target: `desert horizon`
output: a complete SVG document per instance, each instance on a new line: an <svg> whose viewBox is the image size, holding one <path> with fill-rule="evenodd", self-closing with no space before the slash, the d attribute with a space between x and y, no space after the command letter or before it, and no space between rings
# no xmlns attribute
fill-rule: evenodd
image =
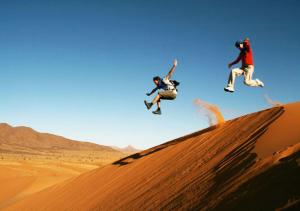
<svg viewBox="0 0 300 211"><path fill-rule="evenodd" d="M299 192L299 173L300 131L295 127L290 127L288 122L300 126L300 102L277 106L269 109L232 119L152 148L121 157L107 156L111 159L101 163L95 159L96 152L83 150L73 151L64 150L47 154L37 156L37 150L24 160L24 155L18 158L17 153L9 156L1 153L0 165L2 189L0 196L0 209L7 210L100 210L175 209L202 209L227 210L240 209L246 204L254 209L274 209L283 210L287 208L298 207L299 201L296 197ZM263 203L264 198L273 197L264 195L270 188L277 189L275 184L281 181L280 190L286 190L274 201L267 200ZM241 195L244 187L248 187L248 191ZM83 158L88 155L96 161ZM255 189L263 184L261 191ZM238 125L243 130L236 130ZM99 146L92 144L92 148ZM290 188L290 193L285 189ZM60 154L65 156L56 157ZM79 190L83 193L78 195ZM282 168L287 170L281 172Z"/></svg>
<svg viewBox="0 0 300 211"><path fill-rule="evenodd" d="M2 187L0 193L0 209L18 201L27 196L39 191L75 177L83 173L103 166L137 151L134 147L124 149L100 145L88 142L83 142L71 140L58 136L47 133L40 133L28 127L22 126L13 127L5 123L0 123L0 186Z"/></svg>

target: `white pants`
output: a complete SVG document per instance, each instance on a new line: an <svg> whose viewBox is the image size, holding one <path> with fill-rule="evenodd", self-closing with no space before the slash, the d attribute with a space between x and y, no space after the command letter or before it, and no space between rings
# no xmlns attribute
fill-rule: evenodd
<svg viewBox="0 0 300 211"><path fill-rule="evenodd" d="M238 68L232 69L230 75L229 74L228 85L226 86L234 88L235 78L238 76L244 75L244 84L249 85L247 86L252 86L254 87L259 86L259 82L257 80L253 80L252 77L254 70L254 66L252 65L248 65L250 66Z"/></svg>

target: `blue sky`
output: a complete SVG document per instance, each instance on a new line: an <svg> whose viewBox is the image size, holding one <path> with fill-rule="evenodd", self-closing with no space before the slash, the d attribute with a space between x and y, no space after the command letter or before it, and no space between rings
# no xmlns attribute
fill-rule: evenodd
<svg viewBox="0 0 300 211"><path fill-rule="evenodd" d="M267 93L272 99L286 103L300 100L299 70L300 34L300 2L296 0L250 1L179 1L175 0L153 1L112 0L108 1L10 1L0 1L0 73L0 121L15 125L26 125L39 131L52 133L78 140L85 140L107 145L123 146L131 144L139 148L146 148L206 127L208 123L205 116L198 116L192 100L199 98L219 106L227 119L269 107L262 96ZM253 46L255 65L255 76L266 82L264 89L247 87L243 85L241 77L237 81L235 94L224 93L223 88L226 83L229 71L226 65L236 57L238 52L234 47L234 41L249 37ZM144 108L143 99L151 99L144 94L153 88L152 77L156 75L164 76L171 66L172 60L176 57L179 63L173 77L181 83L178 97L175 101L162 103L163 116L155 116Z"/></svg>

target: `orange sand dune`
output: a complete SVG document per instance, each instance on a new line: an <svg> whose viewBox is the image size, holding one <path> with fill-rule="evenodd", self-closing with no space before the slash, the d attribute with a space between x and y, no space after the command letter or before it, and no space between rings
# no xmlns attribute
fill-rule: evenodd
<svg viewBox="0 0 300 211"><path fill-rule="evenodd" d="M1 187L0 194L0 209L14 203L19 200L26 196L66 180L85 172L85 170L81 168L76 169L73 167L61 166L53 163L35 164L31 163L11 162L5 162L7 163L0 162L0 183ZM87 166L87 170L93 169L92 167L88 168Z"/></svg>
<svg viewBox="0 0 300 211"><path fill-rule="evenodd" d="M300 200L300 110L300 102L281 107L277 107L248 115L226 122L218 127L211 127L130 156L105 167L85 173L70 181L64 182L28 197L6 208L6 210L161 210L211 210L270 210L290 208L299 208Z"/></svg>
<svg viewBox="0 0 300 211"><path fill-rule="evenodd" d="M104 146L86 142L73 141L59 136L37 132L30 128L26 127L12 127L7 124L0 124L0 209L8 206L34 193L77 176L83 173L107 164L123 157L129 154Z"/></svg>

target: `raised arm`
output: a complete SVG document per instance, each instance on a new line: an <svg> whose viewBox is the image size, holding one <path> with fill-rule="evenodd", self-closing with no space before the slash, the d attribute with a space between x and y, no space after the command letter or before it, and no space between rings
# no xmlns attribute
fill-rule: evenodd
<svg viewBox="0 0 300 211"><path fill-rule="evenodd" d="M170 79L177 65L177 60L175 59L173 63L173 65L169 72L168 73L166 77L168 80Z"/></svg>

